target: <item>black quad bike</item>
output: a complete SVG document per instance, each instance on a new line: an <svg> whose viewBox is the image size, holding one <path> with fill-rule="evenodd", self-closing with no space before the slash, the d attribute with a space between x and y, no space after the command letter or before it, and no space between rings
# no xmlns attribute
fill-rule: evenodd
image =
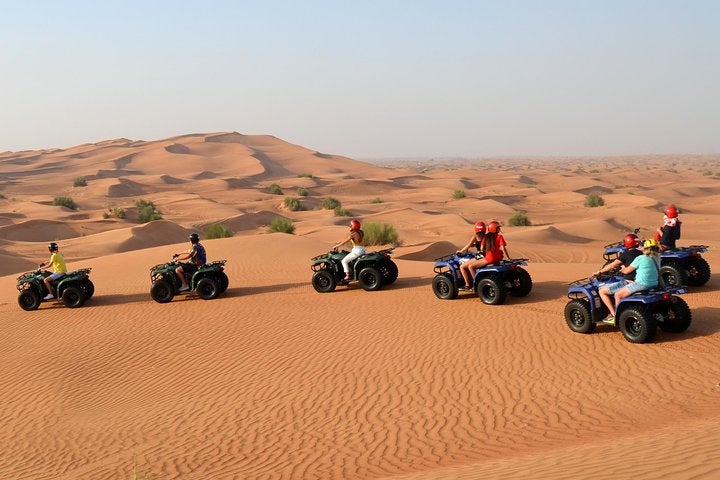
<svg viewBox="0 0 720 480"><path fill-rule="evenodd" d="M35 270L24 273L17 277L18 303L22 309L28 311L37 310L42 302L60 300L69 308L78 308L94 295L94 285L89 278L91 268L85 268L70 272L56 280L52 281L52 286L56 294L55 298L48 300L43 299L48 293L44 280L53 273L39 268Z"/></svg>
<svg viewBox="0 0 720 480"><path fill-rule="evenodd" d="M229 283L228 278L224 271L225 260L219 260L207 263L190 275L186 273L185 276L189 289L181 292L179 290L181 284L174 270L182 264L174 256L170 262L156 265L150 269L151 283L150 295L157 303L169 303L175 295L195 293L204 300L214 299L228 289Z"/></svg>
<svg viewBox="0 0 720 480"><path fill-rule="evenodd" d="M367 253L350 262L350 275L351 281L357 281L362 288L367 291L373 291L381 289L385 285L389 285L395 282L398 276L398 268L391 258L391 254L394 248L389 248ZM346 285L350 283L344 280L345 274L340 261L351 252L344 250L340 251L333 250L329 252L312 258L311 268L314 273L312 277L312 285L317 292L325 293L334 291L338 285Z"/></svg>

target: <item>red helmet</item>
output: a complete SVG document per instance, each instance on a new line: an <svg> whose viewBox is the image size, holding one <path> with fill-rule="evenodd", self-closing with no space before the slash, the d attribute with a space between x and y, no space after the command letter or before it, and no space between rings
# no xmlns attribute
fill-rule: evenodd
<svg viewBox="0 0 720 480"><path fill-rule="evenodd" d="M665 207L664 211L665 215L669 218L677 218L678 216L678 212L677 208L673 205L669 205Z"/></svg>
<svg viewBox="0 0 720 480"><path fill-rule="evenodd" d="M638 236L632 233L629 233L625 235L623 242L625 248L630 249L639 246L640 242Z"/></svg>
<svg viewBox="0 0 720 480"><path fill-rule="evenodd" d="M356 219L354 219L350 221L350 226L351 230L356 231L361 229L361 222Z"/></svg>
<svg viewBox="0 0 720 480"><path fill-rule="evenodd" d="M487 227L487 232L490 233L496 233L500 231L500 224L496 221L490 221Z"/></svg>
<svg viewBox="0 0 720 480"><path fill-rule="evenodd" d="M486 225L483 221L479 221L475 223L474 227L474 231L477 233L484 233L486 230Z"/></svg>

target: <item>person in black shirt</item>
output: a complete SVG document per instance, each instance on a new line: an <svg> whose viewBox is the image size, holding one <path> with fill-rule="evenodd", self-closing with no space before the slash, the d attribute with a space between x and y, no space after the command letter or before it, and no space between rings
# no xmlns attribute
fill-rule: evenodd
<svg viewBox="0 0 720 480"><path fill-rule="evenodd" d="M636 234L628 233L624 238L623 243L625 250L613 261L609 263L595 273L596 276L614 269L621 266L626 267L630 265L637 257L642 255L643 251L639 249L640 241ZM635 280L635 271L624 274L623 279L619 281L606 284L600 287L598 292L603 302L611 313L614 311L612 300L615 293L623 288L629 283ZM609 315L606 320L614 322L614 315Z"/></svg>
<svg viewBox="0 0 720 480"><path fill-rule="evenodd" d="M662 251L676 248L676 240L680 239L681 231L681 223L682 223L678 217L678 209L673 205L669 205L664 210L664 221L662 226L658 228L654 238L660 243L660 247Z"/></svg>

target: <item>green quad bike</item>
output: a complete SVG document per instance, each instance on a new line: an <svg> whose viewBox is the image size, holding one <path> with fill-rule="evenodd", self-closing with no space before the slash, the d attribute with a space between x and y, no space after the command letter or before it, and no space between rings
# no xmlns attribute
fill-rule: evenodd
<svg viewBox="0 0 720 480"><path fill-rule="evenodd" d="M156 265L150 269L151 283L150 295L157 303L169 303L176 294L196 294L201 298L205 300L213 299L227 290L229 283L228 278L224 271L225 260L219 260L207 263L190 275L185 274L189 289L181 292L178 291L181 284L175 272L176 268L181 265L174 255L170 262Z"/></svg>
<svg viewBox="0 0 720 480"><path fill-rule="evenodd" d="M35 270L24 273L17 277L18 303L22 309L28 311L37 310L42 302L62 300L65 306L72 308L79 308L94 295L94 285L89 278L91 268L85 268L70 272L52 282L52 286L56 293L56 297L48 300L43 299L48 293L44 280L53 273L39 268Z"/></svg>
<svg viewBox="0 0 720 480"><path fill-rule="evenodd" d="M395 248L389 248L367 253L350 262L350 275L351 281L357 281L362 288L367 291L373 291L381 289L385 285L389 285L395 282L398 277L398 267L392 260L390 255ZM351 252L344 250L332 250L327 253L313 257L311 267L313 272L312 281L313 288L320 293L325 293L334 291L338 285L349 285L344 279L344 272L340 261Z"/></svg>

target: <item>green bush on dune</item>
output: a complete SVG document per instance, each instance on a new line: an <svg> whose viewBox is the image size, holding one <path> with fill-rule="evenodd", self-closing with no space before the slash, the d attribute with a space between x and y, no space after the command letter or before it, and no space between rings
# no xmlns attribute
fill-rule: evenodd
<svg viewBox="0 0 720 480"><path fill-rule="evenodd" d="M137 201L136 201L135 205L137 209L138 213L138 218L141 223L147 223L151 221L158 220L163 218L160 211L157 210L153 202L142 199Z"/></svg>
<svg viewBox="0 0 720 480"><path fill-rule="evenodd" d="M530 226L531 222L527 214L523 211L519 211L514 214L510 217L508 221L509 225L514 226Z"/></svg>
<svg viewBox="0 0 720 480"><path fill-rule="evenodd" d="M595 193L592 193L587 195L584 203L584 206L589 207L594 207L603 206L604 204L604 200L600 195Z"/></svg>
<svg viewBox="0 0 720 480"><path fill-rule="evenodd" d="M466 194L464 190L455 190L453 193L453 198L456 199L461 199L466 197Z"/></svg>
<svg viewBox="0 0 720 480"><path fill-rule="evenodd" d="M321 205L323 209L333 210L337 208L342 207L342 205L340 201L332 197L327 197L323 200Z"/></svg>
<svg viewBox="0 0 720 480"><path fill-rule="evenodd" d="M76 210L77 209L77 205L73 200L71 197L66 197L60 196L62 197L55 197L53 201L53 205L56 206L62 206L68 208L72 210Z"/></svg>
<svg viewBox="0 0 720 480"><path fill-rule="evenodd" d="M367 245L384 245L391 244L396 245L398 241L398 234L393 225L382 223L383 224L372 222L363 224L363 230L365 234L364 240Z"/></svg>
<svg viewBox="0 0 720 480"><path fill-rule="evenodd" d="M87 186L87 181L85 177L79 177L75 179L73 185L75 187L82 187Z"/></svg>
<svg viewBox="0 0 720 480"><path fill-rule="evenodd" d="M206 239L227 238L233 236L233 232L229 228L222 224L213 224L205 229L204 235Z"/></svg>
<svg viewBox="0 0 720 480"><path fill-rule="evenodd" d="M284 200L284 204L287 209L288 207L288 210L293 211L304 210L302 203L300 202L298 198L292 197L286 197Z"/></svg>
<svg viewBox="0 0 720 480"><path fill-rule="evenodd" d="M268 228L268 232L272 233L276 232L283 233L293 234L295 230L295 227L292 220L280 217L276 217L276 218L272 220Z"/></svg>
<svg viewBox="0 0 720 480"><path fill-rule="evenodd" d="M269 190L271 194L278 195L282 195L283 193L281 187L277 184L274 183L269 186Z"/></svg>

